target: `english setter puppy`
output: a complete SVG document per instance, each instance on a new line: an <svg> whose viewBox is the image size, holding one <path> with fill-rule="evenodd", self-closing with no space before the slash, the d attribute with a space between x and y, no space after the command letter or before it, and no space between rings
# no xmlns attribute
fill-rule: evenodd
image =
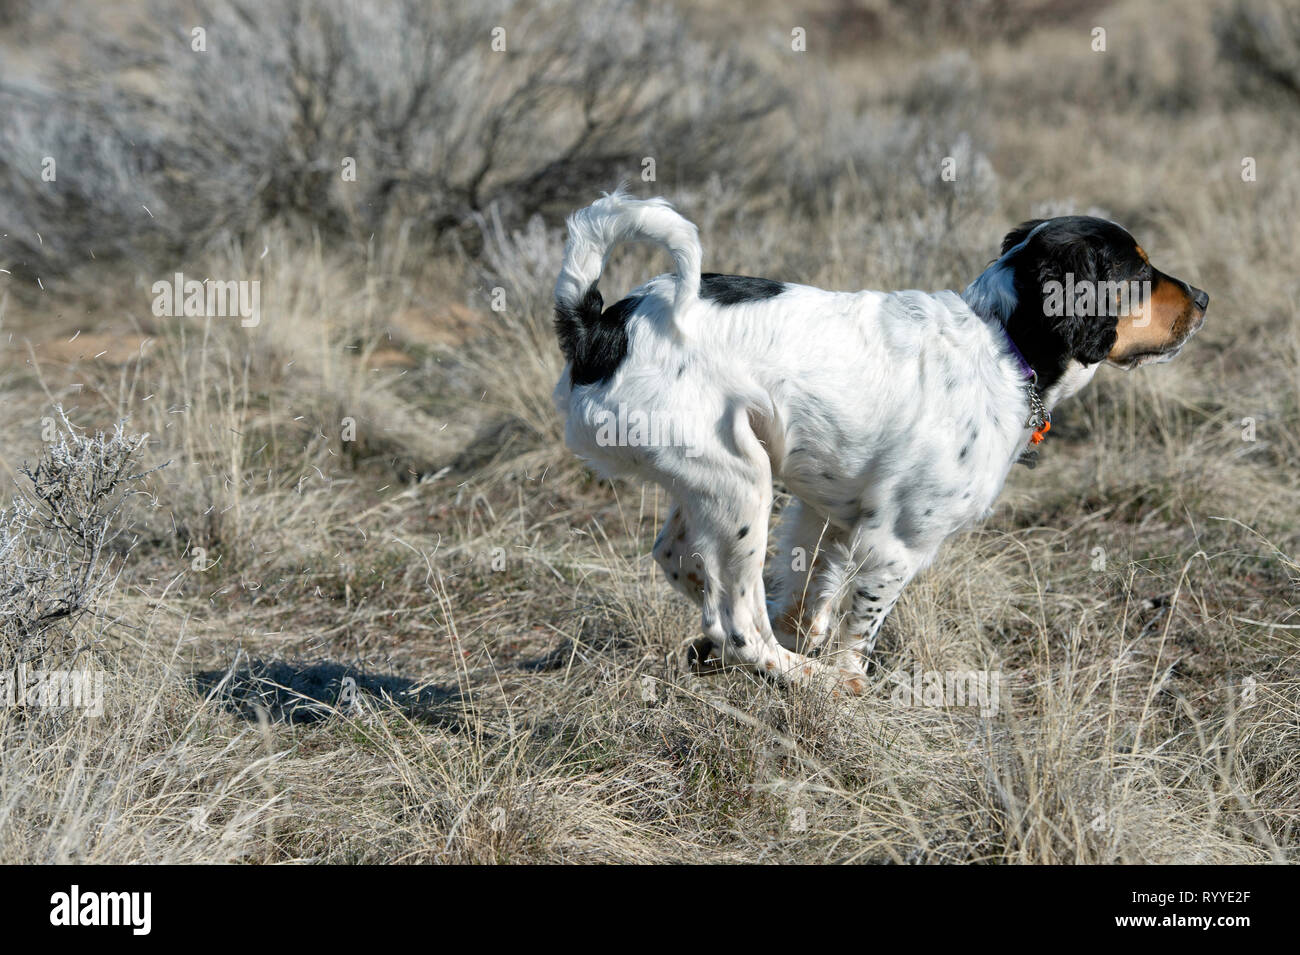
<svg viewBox="0 0 1300 955"><path fill-rule="evenodd" d="M909 580L930 562L947 535L989 514L1012 465L1044 437L1054 405L1086 385L1103 361L1126 369L1171 359L1203 323L1209 295L1155 268L1127 230L1098 217L1070 216L1026 222L1005 236L999 257L963 291L837 292L765 279L704 273L697 229L662 199L638 200L618 191L573 214L556 292L556 331L567 365L554 393L570 448L604 476L627 475L662 485L674 502L652 552L672 585L701 607L703 635L690 650L695 663L737 663L784 682L862 693L866 664L883 621ZM674 267L605 309L597 283L611 248L626 240L658 243L672 255ZM794 495L785 513L770 600L763 579L774 476Z"/></svg>

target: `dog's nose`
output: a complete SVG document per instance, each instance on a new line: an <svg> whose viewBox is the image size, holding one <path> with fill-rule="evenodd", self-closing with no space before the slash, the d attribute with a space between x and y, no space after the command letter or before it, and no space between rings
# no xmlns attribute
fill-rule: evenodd
<svg viewBox="0 0 1300 955"><path fill-rule="evenodd" d="M1194 295L1193 301L1197 308L1203 312L1208 308L1209 296L1204 290L1197 289L1193 286L1192 291Z"/></svg>

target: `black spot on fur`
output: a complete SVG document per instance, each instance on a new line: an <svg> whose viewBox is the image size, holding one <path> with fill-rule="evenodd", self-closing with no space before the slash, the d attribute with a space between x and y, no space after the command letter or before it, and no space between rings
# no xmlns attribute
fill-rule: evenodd
<svg viewBox="0 0 1300 955"><path fill-rule="evenodd" d="M746 525L739 530L738 535L738 539L742 539L746 536L750 529L748 525Z"/></svg>
<svg viewBox="0 0 1300 955"><path fill-rule="evenodd" d="M786 288L785 284L769 279L713 273L705 273L701 275L700 290L700 297L720 305L732 305L766 299L781 294Z"/></svg>
<svg viewBox="0 0 1300 955"><path fill-rule="evenodd" d="M733 645L738 648L743 648L746 644L745 638L739 632L734 632L730 635L730 639Z"/></svg>
<svg viewBox="0 0 1300 955"><path fill-rule="evenodd" d="M624 359L627 351L626 320L643 301L640 296L624 298L602 311L603 299L595 286L587 290L582 300L575 306L556 302L555 328L562 353L571 364L571 387L602 382L612 376Z"/></svg>
<svg viewBox="0 0 1300 955"><path fill-rule="evenodd" d="M920 538L923 529L915 502L916 498L913 494L914 488L901 487L896 490L893 532L906 546L913 546Z"/></svg>

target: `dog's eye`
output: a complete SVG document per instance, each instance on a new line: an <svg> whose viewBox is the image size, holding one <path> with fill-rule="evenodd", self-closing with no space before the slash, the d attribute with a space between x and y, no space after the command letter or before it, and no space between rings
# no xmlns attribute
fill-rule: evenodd
<svg viewBox="0 0 1300 955"><path fill-rule="evenodd" d="M1154 270L1148 265L1144 265L1131 274L1129 282L1142 284L1151 282L1154 276Z"/></svg>

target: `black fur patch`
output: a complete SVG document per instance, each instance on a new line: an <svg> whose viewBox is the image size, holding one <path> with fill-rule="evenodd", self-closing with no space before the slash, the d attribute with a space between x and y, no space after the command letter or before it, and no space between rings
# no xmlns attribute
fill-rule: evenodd
<svg viewBox="0 0 1300 955"><path fill-rule="evenodd" d="M1012 259L1017 306L1006 322L1007 332L1038 375L1038 389L1043 392L1057 381L1072 358L1088 366L1104 360L1116 341L1116 317L1103 315L1081 316L1053 316L1044 314L1044 293L1048 282L1064 282L1069 273L1075 284L1139 280L1147 267L1136 251L1136 241L1121 227L1106 220L1085 216L1066 216L1051 220ZM1025 240L1043 220L1031 220L1020 225L1005 237L1002 248L1004 254Z"/></svg>
<svg viewBox="0 0 1300 955"><path fill-rule="evenodd" d="M787 289L784 283L768 279L744 276L710 273L702 273L700 285L700 297L720 305L733 305L770 298L780 294Z"/></svg>
<svg viewBox="0 0 1300 955"><path fill-rule="evenodd" d="M643 301L639 296L625 298L605 309L598 288L591 286L577 305L556 304L555 328L562 353L571 364L571 387L602 382L611 377L625 358L627 350L626 320ZM732 305L774 297L785 290L785 284L773 280L744 276L705 273L701 276L700 297L720 305Z"/></svg>
<svg viewBox="0 0 1300 955"><path fill-rule="evenodd" d="M617 369L627 354L626 320L642 302L641 296L624 298L602 312L603 298L594 286L587 290L581 302L575 308L557 302L555 326L562 353L571 364L571 387L606 381Z"/></svg>

